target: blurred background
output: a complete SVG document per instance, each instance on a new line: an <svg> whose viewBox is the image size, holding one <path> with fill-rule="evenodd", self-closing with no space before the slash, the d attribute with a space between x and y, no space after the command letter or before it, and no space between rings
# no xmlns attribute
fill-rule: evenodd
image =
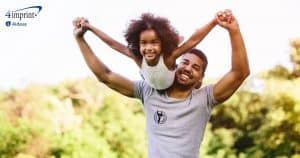
<svg viewBox="0 0 300 158"><path fill-rule="evenodd" d="M72 21L75 17L82 16L88 18L91 23L117 40L126 44L123 36L126 28L131 19L136 19L144 12L149 12L168 18L172 24L186 40L196 30L211 20L216 12L227 8L231 9L238 20L242 31L247 49L251 71L251 75L238 92L227 101L214 109L201 148L201 157L208 158L300 158L300 21L299 3L297 0L275 1L268 0L264 1L253 0L220 2L216 0L208 1L195 0L183 1L176 0L154 1L139 0L121 1L113 0L106 2L102 2L94 0L78 1L38 0L2 0L0 4L0 138L0 158L97 158L101 157L124 158L144 158L147 154L144 115L140 102L123 96L109 89L103 84L98 82L86 65L72 34ZM228 32L217 26L197 47L205 52L209 62L205 80L206 84L213 83L229 70L231 53ZM133 80L140 80L139 71L134 62L114 51L91 33L87 33L86 38L94 51L111 69ZM39 13L36 8L23 9L32 6L42 6ZM32 12L36 13L35 17L25 16ZM24 13L23 18L19 13Z"/></svg>

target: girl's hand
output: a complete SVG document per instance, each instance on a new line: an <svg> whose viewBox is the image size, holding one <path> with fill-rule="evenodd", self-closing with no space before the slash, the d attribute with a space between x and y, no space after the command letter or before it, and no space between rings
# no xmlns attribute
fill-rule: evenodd
<svg viewBox="0 0 300 158"><path fill-rule="evenodd" d="M89 29L89 24L87 19L82 17L78 17L74 19L73 22L74 30L73 28L73 33L75 37L83 37L84 33Z"/></svg>

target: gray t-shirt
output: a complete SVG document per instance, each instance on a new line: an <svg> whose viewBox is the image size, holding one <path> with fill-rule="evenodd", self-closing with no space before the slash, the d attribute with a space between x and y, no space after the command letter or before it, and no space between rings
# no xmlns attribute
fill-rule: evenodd
<svg viewBox="0 0 300 158"><path fill-rule="evenodd" d="M199 158L199 151L206 125L210 117L212 107L218 103L214 98L213 93L213 85L209 85L199 89L194 89L189 97L183 99L169 98L165 91L158 91L151 87L144 81L136 81L134 84L134 96L142 101L144 110L146 115L146 128L148 140L148 154L149 158Z"/></svg>

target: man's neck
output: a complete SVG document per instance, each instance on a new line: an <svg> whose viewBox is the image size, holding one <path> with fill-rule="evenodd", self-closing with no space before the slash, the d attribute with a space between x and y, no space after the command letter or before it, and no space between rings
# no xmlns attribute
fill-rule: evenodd
<svg viewBox="0 0 300 158"><path fill-rule="evenodd" d="M178 85L174 84L176 85L171 86L170 88L166 90L166 92L168 96L168 97L180 99L187 98L191 93L194 88L195 87L182 87Z"/></svg>

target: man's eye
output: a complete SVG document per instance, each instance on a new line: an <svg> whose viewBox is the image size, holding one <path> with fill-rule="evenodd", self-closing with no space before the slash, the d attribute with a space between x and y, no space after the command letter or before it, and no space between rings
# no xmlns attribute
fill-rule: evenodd
<svg viewBox="0 0 300 158"><path fill-rule="evenodd" d="M181 64L187 65L188 63L184 61L180 63L183 63Z"/></svg>
<svg viewBox="0 0 300 158"><path fill-rule="evenodd" d="M201 68L198 66L193 66L194 69L199 70Z"/></svg>
<svg viewBox="0 0 300 158"><path fill-rule="evenodd" d="M196 67L193 68L197 71L200 71L200 68Z"/></svg>

